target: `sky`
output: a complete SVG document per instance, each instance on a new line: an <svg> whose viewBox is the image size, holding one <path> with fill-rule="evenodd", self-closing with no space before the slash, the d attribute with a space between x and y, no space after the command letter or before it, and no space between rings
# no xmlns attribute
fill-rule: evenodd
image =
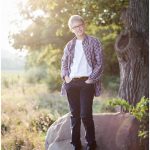
<svg viewBox="0 0 150 150"><path fill-rule="evenodd" d="M1 20L0 27L1 32L0 37L0 45L2 57L7 54L9 57L9 54L11 58L12 54L17 55L20 57L25 57L27 53L27 51L20 52L11 47L11 45L9 43L8 37L10 29L11 31L15 31L16 29L14 25L13 26L11 22L16 19L19 20L21 20L21 16L20 18L19 13L17 7L17 3L21 1L26 1L24 0L3 0L0 2L1 10L0 8L1 12L1 14L0 18L1 16L0 22Z"/></svg>

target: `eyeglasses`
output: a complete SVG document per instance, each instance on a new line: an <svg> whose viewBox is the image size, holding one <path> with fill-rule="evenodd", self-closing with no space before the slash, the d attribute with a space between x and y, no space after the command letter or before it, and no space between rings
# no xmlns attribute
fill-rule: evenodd
<svg viewBox="0 0 150 150"><path fill-rule="evenodd" d="M80 25L72 27L73 30L77 30L77 28L79 28L83 26L83 24L80 24Z"/></svg>

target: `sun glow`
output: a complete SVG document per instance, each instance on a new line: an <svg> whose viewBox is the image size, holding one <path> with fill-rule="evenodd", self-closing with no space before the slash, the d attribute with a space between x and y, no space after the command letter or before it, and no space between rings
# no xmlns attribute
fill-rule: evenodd
<svg viewBox="0 0 150 150"><path fill-rule="evenodd" d="M18 29L24 29L30 25L31 23L31 21L24 21L22 17L19 14L18 5L19 3L23 5L24 3L25 5L26 0L3 0L5 1L1 1L1 21L0 25L1 31L1 38L0 40L1 50L3 50L7 51L11 53L18 53L14 48L12 48L9 42L8 35L9 37L9 32L11 32L15 33L19 32ZM25 50L20 52L19 52L19 55L25 56L27 53L27 51ZM18 22L16 25L16 21Z"/></svg>

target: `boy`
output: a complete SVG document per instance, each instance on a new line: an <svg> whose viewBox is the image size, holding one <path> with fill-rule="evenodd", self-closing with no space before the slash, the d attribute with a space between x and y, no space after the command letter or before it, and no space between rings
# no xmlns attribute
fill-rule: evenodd
<svg viewBox="0 0 150 150"><path fill-rule="evenodd" d="M71 113L71 137L72 135L71 143L74 149L75 150L81 150L80 131L81 120L82 120L86 133L85 137L87 142L86 150L95 150L96 146L95 134L95 130L92 112L92 108L93 100L94 96L100 96L101 86L100 78L103 71L103 59L102 48L101 44L97 38L90 36L85 33L85 25L84 21L82 17L78 15L74 15L69 18L68 25L70 29L75 35L73 39L67 43L65 47L64 52L61 63L61 76L64 81L62 85L61 91L62 95L67 95L67 97Z"/></svg>

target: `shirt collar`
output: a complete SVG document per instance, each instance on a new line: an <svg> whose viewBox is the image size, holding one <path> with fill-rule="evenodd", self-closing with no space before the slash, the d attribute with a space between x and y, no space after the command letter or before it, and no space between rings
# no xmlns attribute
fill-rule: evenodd
<svg viewBox="0 0 150 150"><path fill-rule="evenodd" d="M85 36L82 42L84 44L88 44L88 35L86 33ZM76 35L73 39L73 43L75 43L77 38Z"/></svg>

